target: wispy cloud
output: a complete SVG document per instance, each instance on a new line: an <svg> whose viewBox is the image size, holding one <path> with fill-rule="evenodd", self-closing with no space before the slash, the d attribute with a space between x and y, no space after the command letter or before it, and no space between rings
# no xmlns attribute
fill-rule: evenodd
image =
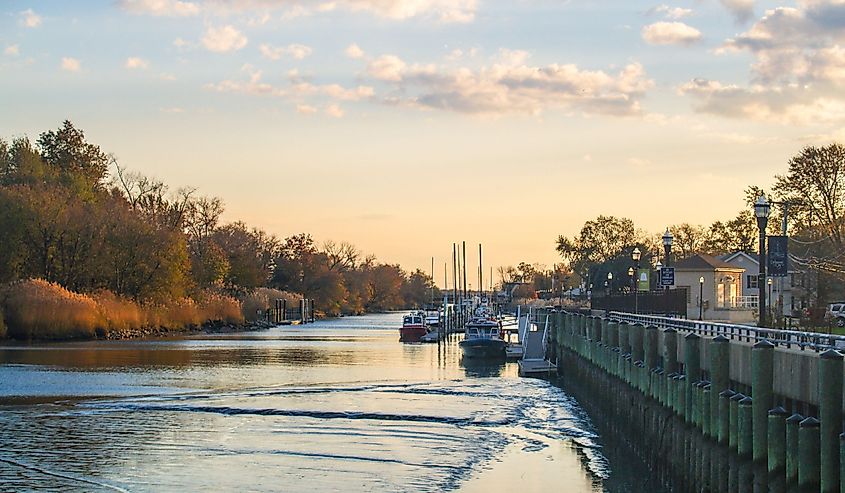
<svg viewBox="0 0 845 493"><path fill-rule="evenodd" d="M308 46L300 44L291 44L286 46L276 47L266 44L262 44L259 48L260 53L266 58L273 60L278 60L286 56L289 56L294 59L301 60L312 54L312 48Z"/></svg>
<svg viewBox="0 0 845 493"><path fill-rule="evenodd" d="M193 16L199 14L200 8L198 3L176 0L120 0L119 5L125 10L131 13L158 16L178 17Z"/></svg>
<svg viewBox="0 0 845 493"><path fill-rule="evenodd" d="M31 9L23 10L19 15L19 21L21 25L30 28L34 28L40 26L42 23L42 18Z"/></svg>
<svg viewBox="0 0 845 493"><path fill-rule="evenodd" d="M239 50L247 46L248 40L246 36L231 25L219 27L209 27L202 39L203 46L210 51L220 53L225 53Z"/></svg>
<svg viewBox="0 0 845 493"><path fill-rule="evenodd" d="M371 61L367 67L367 76L392 86L396 89L384 99L384 103L404 105L424 109L436 109L479 115L501 115L509 113L538 114L547 109L575 110L586 114L631 115L641 114L640 100L653 85L640 64L631 63L615 74L582 69L573 64L537 66L527 64L528 53L517 50L502 50L498 61L492 65L478 68L446 66L431 64L408 63L394 55L383 55Z"/></svg>
<svg viewBox="0 0 845 493"><path fill-rule="evenodd" d="M353 43L348 46L345 50L346 56L353 59L359 59L364 57L365 53L357 44Z"/></svg>
<svg viewBox="0 0 845 493"><path fill-rule="evenodd" d="M699 30L681 22L657 22L643 27L641 32L642 38L648 43L654 45L690 45L702 40L702 34Z"/></svg>
<svg viewBox="0 0 845 493"><path fill-rule="evenodd" d="M678 20L689 16L693 13L692 9L677 7L673 7L663 4L650 9L645 13L648 15L657 15L662 16L667 19Z"/></svg>
<svg viewBox="0 0 845 493"><path fill-rule="evenodd" d="M4 50L4 54L10 56L18 56L19 54L19 46L16 44L11 44L13 45L8 45Z"/></svg>
<svg viewBox="0 0 845 493"><path fill-rule="evenodd" d="M126 69L146 69L150 66L148 61L138 57L128 57L124 65Z"/></svg>
<svg viewBox="0 0 845 493"><path fill-rule="evenodd" d="M720 0L721 4L731 13L737 23L745 23L754 17L754 0Z"/></svg>
<svg viewBox="0 0 845 493"><path fill-rule="evenodd" d="M81 63L78 59L70 57L64 57L61 61L61 65L60 65L63 70L73 72L77 72L81 70Z"/></svg>

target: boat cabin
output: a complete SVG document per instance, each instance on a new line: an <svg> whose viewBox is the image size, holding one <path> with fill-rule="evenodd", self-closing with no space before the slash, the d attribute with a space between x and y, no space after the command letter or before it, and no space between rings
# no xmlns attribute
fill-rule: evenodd
<svg viewBox="0 0 845 493"><path fill-rule="evenodd" d="M403 321L403 326L424 326L423 316L419 314L412 314L404 316Z"/></svg>

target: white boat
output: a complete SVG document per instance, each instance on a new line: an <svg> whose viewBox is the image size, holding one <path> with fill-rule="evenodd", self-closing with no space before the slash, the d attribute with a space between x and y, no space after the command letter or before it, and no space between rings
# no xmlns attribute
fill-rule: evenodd
<svg viewBox="0 0 845 493"><path fill-rule="evenodd" d="M501 327L500 322L496 320L494 316L487 311L485 307L480 307L476 312L475 316L466 323L465 328L465 338L459 344L463 352L464 357L471 358L505 358L506 354L506 343L501 337Z"/></svg>

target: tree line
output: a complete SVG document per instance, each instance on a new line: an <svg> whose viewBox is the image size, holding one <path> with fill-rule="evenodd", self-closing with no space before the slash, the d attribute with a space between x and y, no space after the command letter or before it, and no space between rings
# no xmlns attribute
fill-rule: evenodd
<svg viewBox="0 0 845 493"><path fill-rule="evenodd" d="M774 184L769 190L756 186L749 186L745 191L745 207L732 218L718 220L707 226L682 223L668 227L673 236L672 255L677 261L699 253L717 255L741 251L755 254L758 250L759 232L752 204L763 194L773 203L766 233L770 235L782 235L783 213L787 211L789 246L793 266L811 275L815 280L811 287L813 300L819 305L845 298L845 146L835 143L821 147L807 146L787 161L785 173L774 176ZM633 249L638 247L642 253L641 266L654 265L663 258L662 232L652 233L636 228L632 219L601 215L585 223L578 234L573 237L559 236L555 247L577 284L603 286L608 272L612 272L617 279L626 279Z"/></svg>
<svg viewBox="0 0 845 493"><path fill-rule="evenodd" d="M108 293L139 304L167 304L174 300L203 298L209 292L240 299L260 288L270 288L314 299L317 310L325 315L356 314L422 305L432 297L433 279L418 270L409 274L395 264L378 262L374 256L365 256L349 243L326 242L319 246L308 234L295 234L282 239L241 222L223 223L224 204L220 198L203 196L194 188L171 189L163 182L126 169L113 156L86 140L84 132L66 120L58 129L42 132L34 142L25 136L0 141L0 283L5 285L35 278L77 294Z"/></svg>

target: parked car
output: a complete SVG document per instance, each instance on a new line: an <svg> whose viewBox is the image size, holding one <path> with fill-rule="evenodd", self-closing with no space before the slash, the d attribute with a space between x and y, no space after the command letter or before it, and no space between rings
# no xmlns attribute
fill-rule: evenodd
<svg viewBox="0 0 845 493"><path fill-rule="evenodd" d="M825 316L826 320L838 327L845 327L845 302L829 303L827 312Z"/></svg>

